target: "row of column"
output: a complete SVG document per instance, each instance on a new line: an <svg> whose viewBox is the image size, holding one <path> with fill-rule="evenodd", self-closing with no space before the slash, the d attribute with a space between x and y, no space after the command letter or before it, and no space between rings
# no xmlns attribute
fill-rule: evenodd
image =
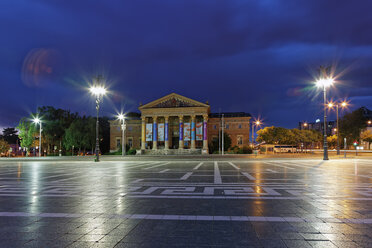
<svg viewBox="0 0 372 248"><path fill-rule="evenodd" d="M196 116L192 114L191 119L191 149L196 149ZM203 150L208 150L208 145L207 126L208 116L203 114ZM184 140L183 133L184 129L183 120L184 115L179 115L179 149L184 149ZM169 149L169 116L164 116L165 120L164 127L164 139L165 149ZM142 127L141 148L142 150L146 149L145 142L146 144L146 117L142 117ZM153 140L153 149L156 150L157 148L157 120L158 116L153 116L153 136L152 134Z"/></svg>

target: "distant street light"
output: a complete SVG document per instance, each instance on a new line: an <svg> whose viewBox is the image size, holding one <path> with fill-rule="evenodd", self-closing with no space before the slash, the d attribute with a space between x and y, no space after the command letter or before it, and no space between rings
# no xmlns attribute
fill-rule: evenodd
<svg viewBox="0 0 372 248"><path fill-rule="evenodd" d="M328 154L327 135L327 121L326 110L327 106L326 101L326 89L331 86L334 82L334 80L326 75L327 73L327 69L323 67L320 67L320 72L322 75L320 79L315 82L316 86L319 88L323 88L324 112L324 143L323 147L324 149L324 153L323 160L328 160Z"/></svg>
<svg viewBox="0 0 372 248"><path fill-rule="evenodd" d="M100 85L100 82L103 78L100 76L99 76L95 78L96 82L96 85L94 85L89 89L92 95L94 95L96 98L96 109L97 113L96 128L96 145L95 150L96 158L96 162L99 162L99 150L100 152L99 143L99 112L100 104L102 100L102 98L106 93L107 92L103 85Z"/></svg>
<svg viewBox="0 0 372 248"><path fill-rule="evenodd" d="M42 127L42 123L40 118L36 117L33 120L33 122L37 125L38 123L40 128L39 131L39 157L41 157L41 139Z"/></svg>
<svg viewBox="0 0 372 248"><path fill-rule="evenodd" d="M122 135L122 156L125 156L126 152L125 141L125 128L126 130L125 115L123 114L119 114L118 117L119 120L123 122L121 123Z"/></svg>
<svg viewBox="0 0 372 248"><path fill-rule="evenodd" d="M368 125L371 125L372 123L371 119L370 121L369 119L367 122Z"/></svg>
<svg viewBox="0 0 372 248"><path fill-rule="evenodd" d="M262 124L263 123L259 120L254 121L256 122L252 122L252 148L254 148L254 127L255 125L258 126Z"/></svg>
<svg viewBox="0 0 372 248"><path fill-rule="evenodd" d="M328 103L328 107L331 109L333 109L333 107L336 107L337 125L337 127L333 130L336 132L337 136L337 155L340 155L340 149L339 132L339 107L344 108L348 105L348 102L344 101L339 103L338 102L334 103L332 102Z"/></svg>

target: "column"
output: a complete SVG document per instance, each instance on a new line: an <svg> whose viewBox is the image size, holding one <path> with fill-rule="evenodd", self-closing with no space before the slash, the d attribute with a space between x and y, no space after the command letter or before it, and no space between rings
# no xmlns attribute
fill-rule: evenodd
<svg viewBox="0 0 372 248"><path fill-rule="evenodd" d="M193 115L191 117L191 149L196 149L196 130L195 121L196 117L197 116Z"/></svg>
<svg viewBox="0 0 372 248"><path fill-rule="evenodd" d="M169 116L165 116L164 119L165 117L165 123L164 128L165 128L164 132L165 148L167 151L169 148L169 123L168 125L169 121Z"/></svg>
<svg viewBox="0 0 372 248"><path fill-rule="evenodd" d="M208 134L207 125L208 119L208 115L203 115L203 153L208 153Z"/></svg>
<svg viewBox="0 0 372 248"><path fill-rule="evenodd" d="M184 148L183 137L183 117L181 114L179 117L179 149L183 149Z"/></svg>
<svg viewBox="0 0 372 248"><path fill-rule="evenodd" d="M146 144L145 146L146 142L146 117L142 117L142 126L141 141L141 150L145 150L146 148Z"/></svg>
<svg viewBox="0 0 372 248"><path fill-rule="evenodd" d="M155 115L153 118L153 150L157 150L157 118Z"/></svg>

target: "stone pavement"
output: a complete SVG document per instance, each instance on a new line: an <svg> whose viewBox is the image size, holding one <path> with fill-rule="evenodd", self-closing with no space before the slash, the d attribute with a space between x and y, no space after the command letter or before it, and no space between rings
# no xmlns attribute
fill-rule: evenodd
<svg viewBox="0 0 372 248"><path fill-rule="evenodd" d="M62 160L0 160L0 247L328 247L372 247L372 160L367 159L326 161L307 159L275 159L251 160L243 158L207 159L189 157L184 159L162 157L150 159L128 158L124 161L105 159L101 162Z"/></svg>

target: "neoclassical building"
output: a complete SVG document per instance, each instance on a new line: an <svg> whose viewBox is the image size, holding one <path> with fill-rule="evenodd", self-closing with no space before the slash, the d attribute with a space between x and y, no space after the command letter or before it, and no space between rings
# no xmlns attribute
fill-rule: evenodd
<svg viewBox="0 0 372 248"><path fill-rule="evenodd" d="M180 95L175 93L170 94L139 107L140 115L133 114L126 119L126 127L125 134L126 143L133 149L137 149L137 153L146 154L208 154L208 144L218 137L218 132L221 128L221 114L210 114L210 104L200 102ZM238 146L249 145L249 124L251 116L248 113L224 113L225 132L230 135L232 142L232 146ZM120 149L121 139L121 126L119 121L114 120L110 122L110 150L113 151ZM208 128L212 128L210 133Z"/></svg>

